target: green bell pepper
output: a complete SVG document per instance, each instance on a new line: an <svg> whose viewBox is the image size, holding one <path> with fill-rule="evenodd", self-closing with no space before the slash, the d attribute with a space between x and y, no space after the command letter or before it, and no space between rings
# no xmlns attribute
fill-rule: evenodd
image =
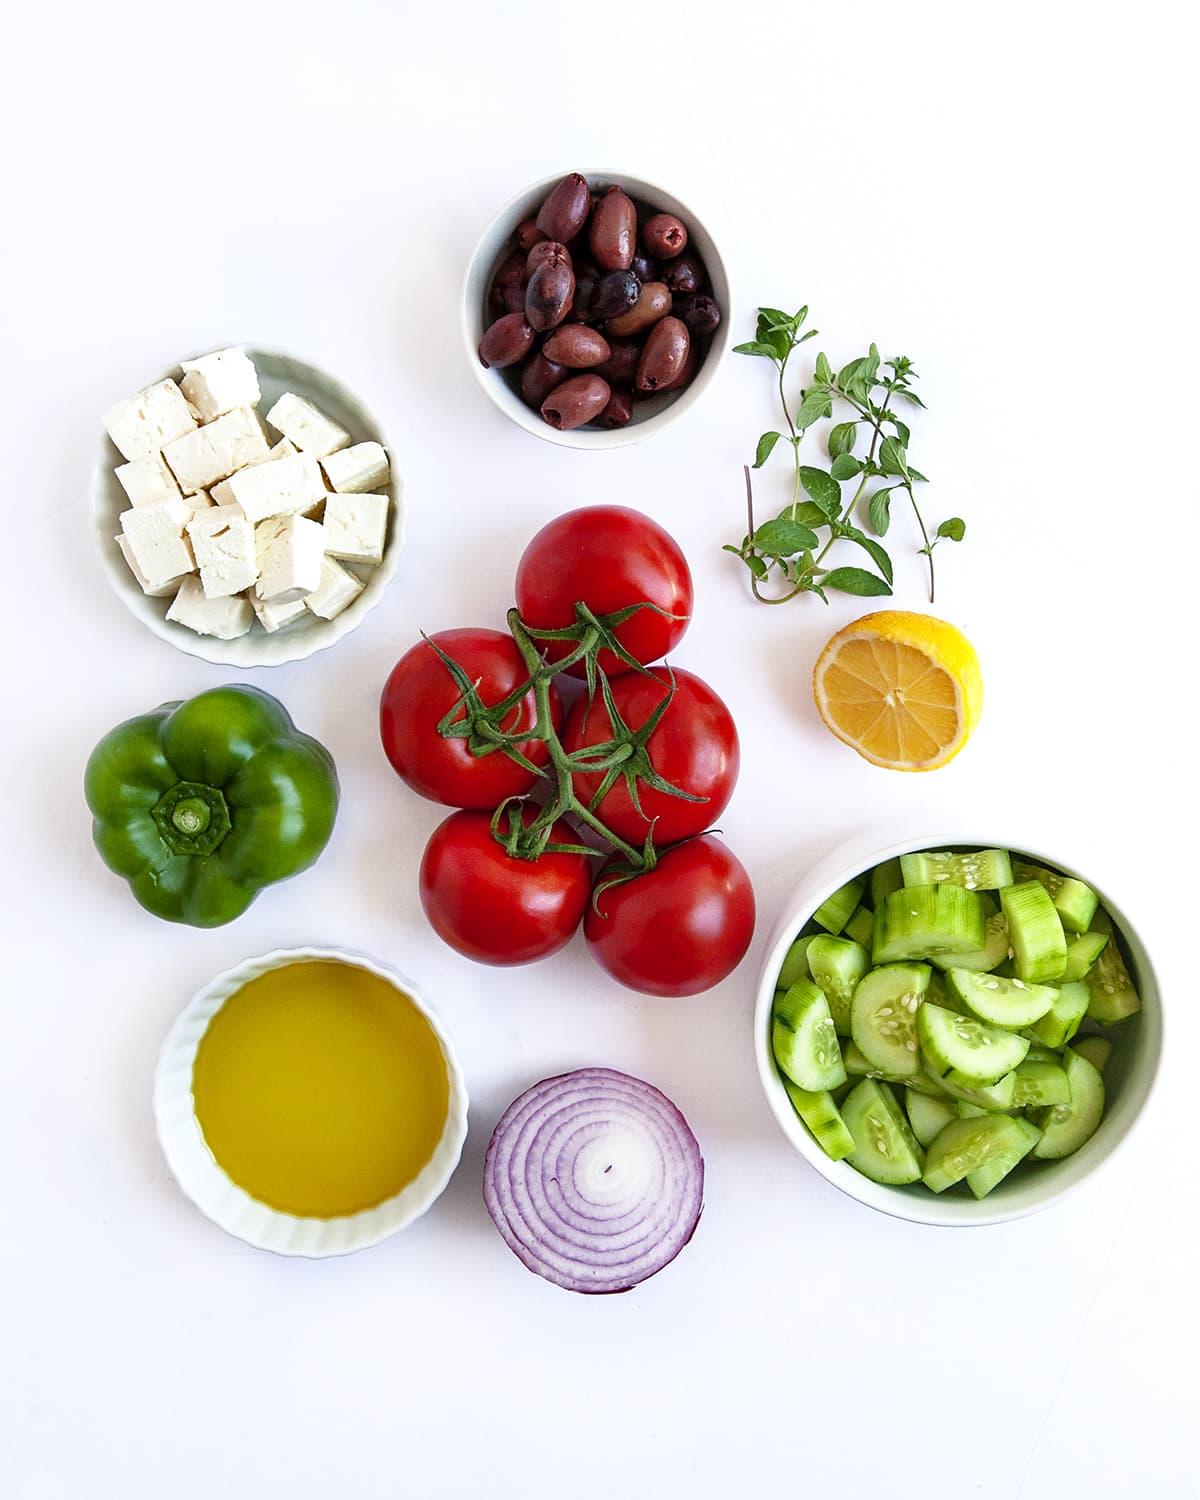
<svg viewBox="0 0 1200 1500"><path fill-rule="evenodd" d="M85 795L92 814L95 845L106 865L127 880L137 900L156 916L205 928L228 923L246 909L263 886L298 873L316 861L331 835L338 804L338 782L333 759L321 744L298 731L282 704L254 687L228 685L161 707L115 726L92 751L85 774Z"/></svg>

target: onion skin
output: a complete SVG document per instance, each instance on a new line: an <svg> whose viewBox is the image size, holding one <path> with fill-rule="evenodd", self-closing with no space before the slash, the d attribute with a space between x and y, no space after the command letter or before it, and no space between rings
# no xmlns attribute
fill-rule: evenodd
<svg viewBox="0 0 1200 1500"><path fill-rule="evenodd" d="M526 1268L566 1290L595 1295L627 1291L664 1268L691 1239L703 1206L704 1165L698 1144L682 1114L664 1094L641 1079L607 1068L586 1068L537 1082L509 1106L494 1130L486 1156L483 1187L485 1204L501 1236Z"/></svg>

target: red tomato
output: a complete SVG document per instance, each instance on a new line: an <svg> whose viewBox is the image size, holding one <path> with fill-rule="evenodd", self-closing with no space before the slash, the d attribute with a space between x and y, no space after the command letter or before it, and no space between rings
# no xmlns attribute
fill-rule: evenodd
<svg viewBox="0 0 1200 1500"><path fill-rule="evenodd" d="M691 672L674 670L675 693L645 745L652 768L665 780L704 801L691 802L649 786L643 779L636 783L641 812L634 806L624 777L618 778L594 811L615 834L640 848L652 826L656 845L664 846L699 833L712 825L726 807L737 780L740 759L739 744L734 722L725 704L709 686ZM617 714L629 730L637 732L670 693L670 674L660 666L649 676L630 671L611 681L611 690ZM582 697L569 712L563 736L564 747L570 752L613 739L612 720L599 693L592 702ZM602 775L577 773L572 777L577 798L587 806L601 785Z"/></svg>
<svg viewBox="0 0 1200 1500"><path fill-rule="evenodd" d="M548 853L531 862L510 857L492 835L489 814L475 811L457 811L440 824L429 840L421 865L419 881L421 903L431 926L446 943L472 960L495 965L517 965L545 957L565 945L577 928L591 894L591 861L582 854ZM561 842L579 842L571 827L560 821L553 826L552 839Z"/></svg>
<svg viewBox="0 0 1200 1500"><path fill-rule="evenodd" d="M465 737L444 738L437 733L437 725L460 697L459 687L426 640L421 640L398 661L385 684L380 705L380 734L387 757L399 776L414 790L430 800L461 808L493 809L507 798L527 793L538 778L499 749L478 757L470 753ZM462 667L488 707L500 703L530 675L510 634L490 629L463 628L439 632L429 638ZM536 712L532 690L516 705L501 727L507 732L535 724ZM537 766L549 760L545 742L534 740L521 743L521 751ZM562 721L561 701L551 689L552 716L556 730Z"/></svg>
<svg viewBox="0 0 1200 1500"><path fill-rule="evenodd" d="M706 835L678 844L659 857L655 869L602 893L597 902L588 906L584 924L585 937L593 957L611 976L634 991L661 996L684 996L699 993L717 984L737 966L749 947L755 924L755 901L749 877L743 866L719 840Z"/></svg>
<svg viewBox="0 0 1200 1500"><path fill-rule="evenodd" d="M562 628L576 623L575 604L582 601L600 616L646 601L679 618L668 619L652 610L640 610L616 630L617 639L639 662L650 663L666 655L684 635L693 607L693 586L687 562L675 540L649 517L633 509L617 506L592 506L565 513L543 527L528 544L518 566L514 596L523 622L538 629ZM609 676L629 670L612 652L603 651L598 663ZM561 660L574 643L541 642L551 661ZM585 675L581 664L569 669L577 678Z"/></svg>

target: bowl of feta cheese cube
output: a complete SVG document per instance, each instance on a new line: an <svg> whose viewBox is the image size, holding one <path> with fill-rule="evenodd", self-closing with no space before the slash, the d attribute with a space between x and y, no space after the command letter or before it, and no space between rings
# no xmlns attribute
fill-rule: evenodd
<svg viewBox="0 0 1200 1500"><path fill-rule="evenodd" d="M196 355L108 411L103 420L107 435L93 485L93 516L109 580L131 611L157 635L189 653L218 664L252 667L293 662L330 646L358 625L378 600L395 570L403 541L402 486L386 438L374 417L348 389L313 365L277 351L235 345Z"/></svg>

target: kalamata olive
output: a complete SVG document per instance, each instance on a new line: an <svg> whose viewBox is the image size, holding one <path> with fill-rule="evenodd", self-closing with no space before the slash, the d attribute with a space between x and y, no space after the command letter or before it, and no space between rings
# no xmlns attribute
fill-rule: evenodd
<svg viewBox="0 0 1200 1500"><path fill-rule="evenodd" d="M611 389L604 379L590 372L574 376L557 387L542 403L541 410L543 417L551 426L563 431L573 430L595 419L607 406L611 397Z"/></svg>
<svg viewBox="0 0 1200 1500"><path fill-rule="evenodd" d="M594 278L581 276L576 272L576 288L571 311L568 315L568 321L575 323L588 323L592 321L591 309L596 285Z"/></svg>
<svg viewBox="0 0 1200 1500"><path fill-rule="evenodd" d="M682 371L690 346L690 336L686 325L679 317L667 316L660 320L651 330L643 349L635 380L636 389L647 393L670 387Z"/></svg>
<svg viewBox="0 0 1200 1500"><path fill-rule="evenodd" d="M526 288L525 303L525 317L535 331L542 332L556 326L564 319L571 308L575 289L575 279L571 267L565 264L546 262L534 271Z"/></svg>
<svg viewBox="0 0 1200 1500"><path fill-rule="evenodd" d="M638 300L630 310L605 322L605 334L629 335L643 332L671 312L672 304L672 293L664 283L660 281L642 284Z"/></svg>
<svg viewBox="0 0 1200 1500"><path fill-rule="evenodd" d="M648 256L642 253L636 253L630 267L641 282L652 281L659 279L659 273L657 263Z"/></svg>
<svg viewBox="0 0 1200 1500"><path fill-rule="evenodd" d="M532 346L535 332L522 312L514 312L503 316L491 324L482 337L478 351L480 360L485 368L502 368L514 364L524 356Z"/></svg>
<svg viewBox="0 0 1200 1500"><path fill-rule="evenodd" d="M550 361L576 369L594 367L609 359L611 351L608 341L596 330L572 323L566 323L555 329L543 342L542 353Z"/></svg>
<svg viewBox="0 0 1200 1500"><path fill-rule="evenodd" d="M614 386L625 386L632 385L641 355L642 346L641 341L626 337L609 337L608 341L610 348L610 355L603 363L595 367L594 372Z"/></svg>
<svg viewBox="0 0 1200 1500"><path fill-rule="evenodd" d="M633 407L631 398L628 392L621 390L613 390L609 402L603 410L599 419L601 426L612 429L626 425L632 417Z"/></svg>
<svg viewBox="0 0 1200 1500"><path fill-rule="evenodd" d="M676 257L684 250L688 242L687 229L677 217L668 213L659 213L652 216L642 228L641 237L645 249L652 255L664 260Z"/></svg>
<svg viewBox="0 0 1200 1500"><path fill-rule="evenodd" d="M715 301L709 296L702 294L685 295L674 299L673 313L683 319L693 336L705 336L711 334L719 326L721 319L720 309Z"/></svg>
<svg viewBox="0 0 1200 1500"><path fill-rule="evenodd" d="M543 240L534 245L529 251L526 260L526 268L530 277L542 263L562 264L574 268L571 255L567 248L559 242L551 240Z"/></svg>
<svg viewBox="0 0 1200 1500"><path fill-rule="evenodd" d="M634 203L619 186L612 186L596 204L589 225L588 242L598 266L607 270L624 270L630 267L636 246L637 216Z"/></svg>
<svg viewBox="0 0 1200 1500"><path fill-rule="evenodd" d="M673 381L668 385L660 386L659 391L680 391L692 382L703 361L704 354L698 339L692 338L690 343L687 355L682 366Z"/></svg>
<svg viewBox="0 0 1200 1500"><path fill-rule="evenodd" d="M530 218L519 224L516 234L517 245L521 251L526 253L537 243L550 237L540 229L535 219Z"/></svg>
<svg viewBox="0 0 1200 1500"><path fill-rule="evenodd" d="M591 306L591 313L594 319L599 320L615 317L631 309L637 303L641 289L641 284L631 270L618 270L603 276L597 283Z"/></svg>
<svg viewBox="0 0 1200 1500"><path fill-rule="evenodd" d="M570 372L564 366L552 362L539 352L526 362L522 369L520 386L522 398L532 407L539 408L548 395L569 376Z"/></svg>
<svg viewBox="0 0 1200 1500"><path fill-rule="evenodd" d="M522 310L524 301L524 288L527 277L525 266L525 256L518 252L513 252L504 259L494 274L489 291L489 308L494 316L498 317L510 312Z"/></svg>
<svg viewBox="0 0 1200 1500"><path fill-rule="evenodd" d="M662 266L661 277L664 282L673 292L684 294L699 292L704 285L705 275L702 264L693 251L687 251Z"/></svg>
<svg viewBox="0 0 1200 1500"><path fill-rule="evenodd" d="M591 206L591 192L586 180L580 173L570 173L557 184L542 205L536 218L536 225L548 238L565 243L574 237L586 222Z"/></svg>

